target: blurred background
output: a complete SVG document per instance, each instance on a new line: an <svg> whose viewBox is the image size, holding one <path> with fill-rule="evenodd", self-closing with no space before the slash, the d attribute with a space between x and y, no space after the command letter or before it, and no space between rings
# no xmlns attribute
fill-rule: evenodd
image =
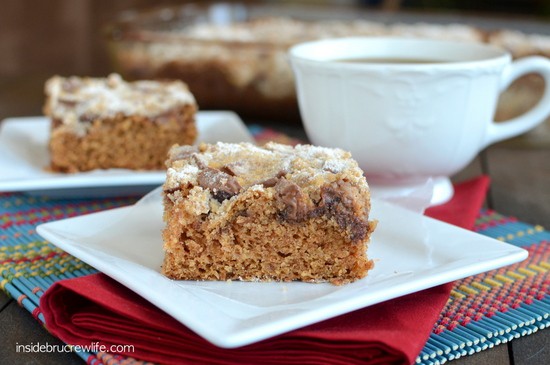
<svg viewBox="0 0 550 365"><path fill-rule="evenodd" d="M44 81L53 74L103 76L112 71L102 30L105 25L112 21L123 11L137 11L147 8L186 3L190 1L162 0L47 0L43 1L23 0L0 0L0 119L11 116L36 115L41 113ZM374 0L288 1L263 1L271 4L307 3L312 4L335 4L345 7L360 7L376 14L412 14L422 20L422 16L442 15L438 19L443 22L470 17L487 17L498 20L498 25L518 24L530 32L547 31L536 24L547 24L550 19L550 0L544 0ZM256 4L262 1L248 1Z"/></svg>

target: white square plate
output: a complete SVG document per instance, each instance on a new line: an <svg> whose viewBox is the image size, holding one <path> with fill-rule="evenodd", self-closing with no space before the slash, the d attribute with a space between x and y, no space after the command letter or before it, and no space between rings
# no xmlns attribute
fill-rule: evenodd
<svg viewBox="0 0 550 365"><path fill-rule="evenodd" d="M37 194L60 195L65 197L74 196L82 197L145 193L164 182L165 178L165 171L136 171L124 169L111 169L69 174L49 172L45 170L49 163L48 146L50 122L46 117L30 117L26 118L13 118L5 119L0 126L0 192L19 191L25 191ZM197 113L198 142L214 143L219 141L228 142L254 142L252 137L243 123L235 113L227 111L203 111Z"/></svg>
<svg viewBox="0 0 550 365"><path fill-rule="evenodd" d="M212 343L221 347L232 348L250 344L301 327L383 301L520 261L527 257L527 251L482 235L434 220L379 200L373 200L372 218L380 220L369 249L369 257L375 260L375 267L366 278L347 285L316 284L296 282L284 283L173 281L159 273L163 257L161 233L163 227L160 189L156 189L135 205L39 225L36 231L46 239L128 287Z"/></svg>

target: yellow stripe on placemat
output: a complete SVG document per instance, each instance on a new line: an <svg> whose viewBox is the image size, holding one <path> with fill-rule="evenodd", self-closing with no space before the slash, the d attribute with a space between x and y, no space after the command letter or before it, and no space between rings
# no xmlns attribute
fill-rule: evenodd
<svg viewBox="0 0 550 365"><path fill-rule="evenodd" d="M5 289L6 284L18 277L26 277L59 275L65 273L91 269L90 266L60 249L50 244L46 241L33 241L26 244L19 244L12 246L2 246L0 253L0 276L3 277L2 285L2 289Z"/></svg>
<svg viewBox="0 0 550 365"><path fill-rule="evenodd" d="M487 291L491 289L491 287L483 284L480 282L475 281L470 284L470 285L475 288L483 291Z"/></svg>
<svg viewBox="0 0 550 365"><path fill-rule="evenodd" d="M526 275L521 274L510 270L506 272L506 275L515 279L521 280L526 278Z"/></svg>
<svg viewBox="0 0 550 365"><path fill-rule="evenodd" d="M484 282L485 282L491 286L494 287L499 287L503 285L502 282L489 278L484 278Z"/></svg>
<svg viewBox="0 0 550 365"><path fill-rule="evenodd" d="M450 295L451 293L451 296L455 298L462 299L466 297L467 296L459 292L454 289L452 289Z"/></svg>
<svg viewBox="0 0 550 365"><path fill-rule="evenodd" d="M509 283L513 283L514 281L513 279L501 274L496 274L495 277L498 280L502 282Z"/></svg>
<svg viewBox="0 0 550 365"><path fill-rule="evenodd" d="M537 272L529 269L528 268L520 267L517 271L527 276L531 277L537 275Z"/></svg>
<svg viewBox="0 0 550 365"><path fill-rule="evenodd" d="M457 288L462 291L468 294L478 294L479 292L478 290L465 285L461 285Z"/></svg>
<svg viewBox="0 0 550 365"><path fill-rule="evenodd" d="M528 268L536 271L540 273L545 273L549 270L543 267L535 264L531 264L527 266L529 267Z"/></svg>

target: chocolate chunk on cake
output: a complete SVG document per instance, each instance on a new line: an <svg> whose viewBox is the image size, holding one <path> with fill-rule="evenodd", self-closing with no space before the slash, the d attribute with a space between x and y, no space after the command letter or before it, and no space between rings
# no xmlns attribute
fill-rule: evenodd
<svg viewBox="0 0 550 365"><path fill-rule="evenodd" d="M151 170L164 169L167 152L172 145L177 144L181 145L194 143L197 133L195 124L196 102L186 85L180 81L144 81L126 82L115 73L106 78L53 77L47 81L45 88L47 98L43 112L52 119L49 147L51 161L50 169L59 172L74 172L98 169L121 168L140 170Z"/></svg>
<svg viewBox="0 0 550 365"><path fill-rule="evenodd" d="M273 143L260 147L246 143L236 144L219 143L196 146L175 146L171 148L167 162L167 177L163 190L165 228L163 234L165 256L162 272L172 279L193 280L293 281L347 283L365 277L374 263L367 256L367 244L376 224L369 220L370 202L369 188L363 173L349 153L341 150L304 145L294 147Z"/></svg>

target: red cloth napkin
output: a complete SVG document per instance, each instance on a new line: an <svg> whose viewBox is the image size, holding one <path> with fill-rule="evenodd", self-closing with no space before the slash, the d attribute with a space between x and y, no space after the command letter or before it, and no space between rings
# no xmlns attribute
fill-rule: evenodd
<svg viewBox="0 0 550 365"><path fill-rule="evenodd" d="M222 349L209 343L128 289L102 274L86 276L57 282L41 296L40 305L48 330L66 343L84 346L94 344L97 350L101 344L107 349L113 344L134 345L133 351L121 353L142 360L168 364L313 364L412 364L423 347L443 307L448 299L452 284L443 285L381 303L253 344L235 349ZM444 205L429 209L425 214L465 228L472 228L476 217L483 203L489 182L487 177L483 176L455 186L455 194L452 200Z"/></svg>

